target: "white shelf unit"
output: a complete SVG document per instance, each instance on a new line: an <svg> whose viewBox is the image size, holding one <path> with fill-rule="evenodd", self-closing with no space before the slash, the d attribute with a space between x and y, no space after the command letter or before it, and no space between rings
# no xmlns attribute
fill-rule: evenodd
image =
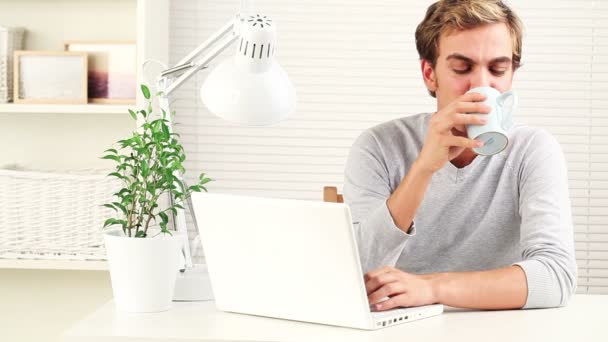
<svg viewBox="0 0 608 342"><path fill-rule="evenodd" d="M96 114L127 114L129 108L132 108L136 105L118 105L96 104L81 104L83 105L76 104L72 105L46 104L16 104L10 103L8 104L0 104L0 113L8 113L6 114L15 113L32 113L65 114L83 114L87 113Z"/></svg>
<svg viewBox="0 0 608 342"><path fill-rule="evenodd" d="M141 0L132 0L136 5L136 10L132 21L136 26L137 62L138 68L148 59L158 60L166 64L169 62L168 44L169 34L169 0L157 0L153 1ZM62 114L90 114L111 114L111 117L119 117L119 114L127 114L129 108L139 108L144 102L143 96L137 91L136 105L86 104L80 105L52 105L16 104L0 104L0 116L13 120L21 120L17 114L23 113L30 114L26 120L50 119L55 120L62 120ZM61 270L107 270L107 262L103 261L35 259L18 259L0 258L0 269L38 269ZM62 17L67 20L73 20L73 24L83 25L87 24L86 20L80 17L78 13L70 14L70 6L77 3L63 0L54 0L60 5L66 7ZM97 6L106 5L105 0L87 0L79 3L93 13ZM33 43L35 49L49 50L55 48L46 46L44 40ZM138 85L144 82L144 77L138 69L137 81ZM78 40L91 39L96 37L79 37L83 32L74 32ZM11 0L15 7L23 4L16 0ZM72 121L73 116L65 116L66 123ZM63 32L59 28L54 37ZM104 149L100 149L90 153L96 153ZM30 6L31 4L26 3L22 6ZM120 1L114 1L110 3L120 3ZM76 154L73 158L80 158ZM28 50L33 48L25 46ZM82 11L83 6L78 9Z"/></svg>

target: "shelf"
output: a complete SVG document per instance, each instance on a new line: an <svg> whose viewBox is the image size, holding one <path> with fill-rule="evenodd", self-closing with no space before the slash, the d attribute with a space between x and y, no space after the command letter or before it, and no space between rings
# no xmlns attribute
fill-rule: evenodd
<svg viewBox="0 0 608 342"><path fill-rule="evenodd" d="M4 259L0 258L0 269L36 269L59 270L108 270L107 261L92 261L70 260L39 260L17 259Z"/></svg>
<svg viewBox="0 0 608 342"><path fill-rule="evenodd" d="M128 109L134 107L134 105L120 105L98 104L79 104L70 105L48 104L14 104L0 104L0 113L38 113L61 114L84 114L82 113L91 114L128 114Z"/></svg>

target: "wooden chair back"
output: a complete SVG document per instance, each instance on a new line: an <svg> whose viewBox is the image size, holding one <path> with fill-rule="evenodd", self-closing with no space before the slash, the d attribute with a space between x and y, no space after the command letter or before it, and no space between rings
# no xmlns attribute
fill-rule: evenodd
<svg viewBox="0 0 608 342"><path fill-rule="evenodd" d="M325 186L323 189L323 198L324 202L344 203L342 194L338 194L337 188L335 187L329 186Z"/></svg>

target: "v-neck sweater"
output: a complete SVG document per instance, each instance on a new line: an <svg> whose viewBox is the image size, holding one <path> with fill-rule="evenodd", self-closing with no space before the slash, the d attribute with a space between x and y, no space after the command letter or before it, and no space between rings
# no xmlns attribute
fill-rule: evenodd
<svg viewBox="0 0 608 342"><path fill-rule="evenodd" d="M449 162L434 174L414 218L414 227L407 233L397 227L386 204L387 199L403 180L423 147L431 114L426 113L393 120L368 129L360 135L351 148L345 170L344 198L351 210L362 266L365 272L388 265L415 274L488 270L513 265L519 265L527 275L528 297L524 308L533 308L563 306L575 291L577 275L566 163L559 144L546 130L517 124L508 132L509 144L503 152L492 156L478 156L467 166L460 169Z"/></svg>

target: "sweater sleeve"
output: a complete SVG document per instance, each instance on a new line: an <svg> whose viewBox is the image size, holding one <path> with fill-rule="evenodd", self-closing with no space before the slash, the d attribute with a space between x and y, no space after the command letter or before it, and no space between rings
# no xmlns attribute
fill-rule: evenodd
<svg viewBox="0 0 608 342"><path fill-rule="evenodd" d="M545 130L538 132L531 140L521 165L519 187L519 211L521 219L520 243L523 261L515 264L523 269L527 277L528 295L524 308L539 308L565 306L576 289L577 271L574 249L573 227L571 214L566 163L558 142Z"/></svg>
<svg viewBox="0 0 608 342"><path fill-rule="evenodd" d="M345 170L344 198L351 210L362 268L365 273L384 266L394 266L402 252L409 237L415 235L415 226L407 234L397 227L387 207L387 201L391 193L388 171L386 165L383 161L383 152L372 134L365 132L355 141L350 151Z"/></svg>

